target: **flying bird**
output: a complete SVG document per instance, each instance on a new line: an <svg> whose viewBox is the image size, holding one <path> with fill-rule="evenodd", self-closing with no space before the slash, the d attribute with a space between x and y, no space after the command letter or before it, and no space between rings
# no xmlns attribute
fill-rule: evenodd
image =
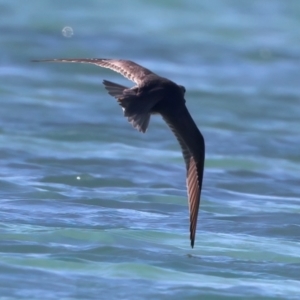
<svg viewBox="0 0 300 300"><path fill-rule="evenodd" d="M130 88L105 80L102 82L110 95L116 98L129 122L139 131L145 133L148 127L151 114L160 114L172 131L177 139L180 145L186 166L186 178L190 218L190 236L191 246L193 249L195 240L198 215L202 185L205 156L205 143L202 135L191 116L185 104L185 88L175 83L170 80L160 76L145 68L129 60L113 59L93 59L62 59L34 60L34 62L51 62L84 63L93 64L102 67L107 68L119 73L136 84L134 87Z"/></svg>

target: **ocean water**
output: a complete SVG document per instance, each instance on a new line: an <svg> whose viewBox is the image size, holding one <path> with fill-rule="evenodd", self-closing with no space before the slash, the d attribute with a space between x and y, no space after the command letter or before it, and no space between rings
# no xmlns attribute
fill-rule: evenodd
<svg viewBox="0 0 300 300"><path fill-rule="evenodd" d="M300 70L300 4L299 0L245 1L218 0L202 1L193 0L179 1L78 1L10 1L0 0L0 142L0 299L276 299L300 299L300 293ZM186 87L187 106L206 140L206 159L203 188L195 247L190 248L188 209L185 182L185 167L177 141L159 116L153 116L147 134L141 134L131 127L114 99L107 94L101 82L105 79L130 86L134 85L115 72L90 65L33 63L31 59L76 58L117 58L130 59Z"/></svg>

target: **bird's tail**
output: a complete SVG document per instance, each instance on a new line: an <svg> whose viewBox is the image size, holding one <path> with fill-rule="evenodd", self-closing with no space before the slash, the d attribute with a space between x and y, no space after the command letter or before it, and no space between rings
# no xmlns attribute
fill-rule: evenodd
<svg viewBox="0 0 300 300"><path fill-rule="evenodd" d="M128 118L128 120L132 125L135 128L139 131L144 133L147 129L149 124L150 118L150 114L149 109L141 99L136 95L136 91L115 83L105 80L104 79L103 83L109 94L117 99L124 112L124 116Z"/></svg>
<svg viewBox="0 0 300 300"><path fill-rule="evenodd" d="M103 80L103 83L106 89L110 95L118 99L119 97L120 99L123 95L123 91L126 89L129 89L126 87L115 83L105 80Z"/></svg>

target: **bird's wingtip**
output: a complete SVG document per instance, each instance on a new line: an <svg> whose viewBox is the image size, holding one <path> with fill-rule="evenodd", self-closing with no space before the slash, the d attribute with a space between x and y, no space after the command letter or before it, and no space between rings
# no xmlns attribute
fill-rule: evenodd
<svg viewBox="0 0 300 300"><path fill-rule="evenodd" d="M195 240L191 239L191 247L194 248L194 241Z"/></svg>
<svg viewBox="0 0 300 300"><path fill-rule="evenodd" d="M33 60L29 60L32 62L53 62L57 59L31 59Z"/></svg>

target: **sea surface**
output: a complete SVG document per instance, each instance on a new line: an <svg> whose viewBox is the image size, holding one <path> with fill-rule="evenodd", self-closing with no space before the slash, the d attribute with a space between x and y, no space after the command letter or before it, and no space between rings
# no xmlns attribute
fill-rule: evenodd
<svg viewBox="0 0 300 300"><path fill-rule="evenodd" d="M0 299L209 299L300 299L300 5L300 1L192 0L114 1L110 0L16 1L0 0ZM68 58L90 58L94 57L130 59L186 87L187 106L206 140L206 158L202 196L195 247L191 249L189 238L189 219L185 180L185 168L179 146L174 136L159 116L153 116L146 134L139 133L128 123L115 99L108 95L102 84L103 79L130 86L134 85L117 73L91 65L77 64L33 63L31 59Z"/></svg>

